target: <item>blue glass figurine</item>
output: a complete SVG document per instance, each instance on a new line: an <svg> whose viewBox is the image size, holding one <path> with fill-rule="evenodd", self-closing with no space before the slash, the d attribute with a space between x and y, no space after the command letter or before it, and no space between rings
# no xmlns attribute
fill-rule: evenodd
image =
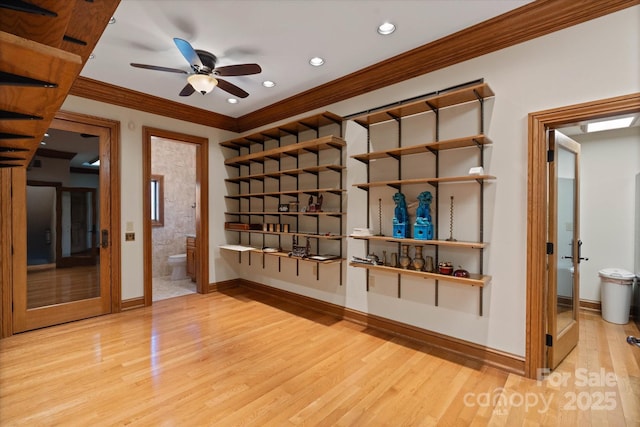
<svg viewBox="0 0 640 427"><path fill-rule="evenodd" d="M393 237L398 238L405 238L410 236L409 232L408 219L408 214L406 200L404 194L398 192L394 194L393 199L396 205L395 208L393 222Z"/></svg>
<svg viewBox="0 0 640 427"><path fill-rule="evenodd" d="M425 240L433 240L433 225L430 210L430 206L432 199L432 194L428 191L424 191L418 195L419 205L416 212L416 221L413 230L413 235L414 239Z"/></svg>

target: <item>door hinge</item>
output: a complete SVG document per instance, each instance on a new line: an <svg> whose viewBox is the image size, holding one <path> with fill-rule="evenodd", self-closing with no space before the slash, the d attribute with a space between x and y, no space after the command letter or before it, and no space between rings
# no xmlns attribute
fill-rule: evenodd
<svg viewBox="0 0 640 427"><path fill-rule="evenodd" d="M545 337L546 341L546 346L548 347L552 347L553 345L553 340L552 335L548 334L547 333Z"/></svg>
<svg viewBox="0 0 640 427"><path fill-rule="evenodd" d="M547 153L547 162L549 162L549 163L554 161L554 150L548 150Z"/></svg>
<svg viewBox="0 0 640 427"><path fill-rule="evenodd" d="M546 245L546 254L549 255L550 255L554 253L554 244L551 242L547 242Z"/></svg>

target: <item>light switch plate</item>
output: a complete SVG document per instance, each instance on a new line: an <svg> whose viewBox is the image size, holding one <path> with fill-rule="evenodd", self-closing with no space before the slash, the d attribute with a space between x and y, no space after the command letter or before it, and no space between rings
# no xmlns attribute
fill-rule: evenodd
<svg viewBox="0 0 640 427"><path fill-rule="evenodd" d="M125 241L134 241L135 239L135 233L133 232L128 232L126 233L125 234Z"/></svg>

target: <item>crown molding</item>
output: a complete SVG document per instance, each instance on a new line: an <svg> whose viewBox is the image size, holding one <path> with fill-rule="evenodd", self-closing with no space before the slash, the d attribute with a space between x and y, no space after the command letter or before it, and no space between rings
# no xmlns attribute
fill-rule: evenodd
<svg viewBox="0 0 640 427"><path fill-rule="evenodd" d="M238 132L236 119L228 116L197 108L114 85L83 77L78 77L72 86L69 94L97 101L120 106L189 122L231 131Z"/></svg>
<svg viewBox="0 0 640 427"><path fill-rule="evenodd" d="M537 0L524 6L368 67L247 114L237 119L112 85L81 77L77 79L71 89L70 94L125 107L236 132L244 132L360 95L499 50L640 4L640 0Z"/></svg>
<svg viewBox="0 0 640 427"><path fill-rule="evenodd" d="M301 93L238 118L238 128L242 131L250 130L360 95L499 50L639 4L640 0L580 0L538 0L506 13L358 71Z"/></svg>

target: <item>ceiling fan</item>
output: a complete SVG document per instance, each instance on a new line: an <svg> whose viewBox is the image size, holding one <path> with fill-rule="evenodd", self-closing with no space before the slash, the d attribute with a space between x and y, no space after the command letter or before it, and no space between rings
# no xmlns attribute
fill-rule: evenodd
<svg viewBox="0 0 640 427"><path fill-rule="evenodd" d="M188 41L178 38L173 38L174 42L191 67L193 74L181 69L135 63L130 63L131 66L139 68L184 74L188 75L187 80L188 82L178 95L183 96L189 96L196 91L205 94L211 91L217 86L221 89L231 94L240 98L246 98L249 94L239 87L227 81L218 78L218 76L241 76L261 73L261 67L257 64L242 64L218 67L216 69L216 56L207 51L194 49Z"/></svg>

